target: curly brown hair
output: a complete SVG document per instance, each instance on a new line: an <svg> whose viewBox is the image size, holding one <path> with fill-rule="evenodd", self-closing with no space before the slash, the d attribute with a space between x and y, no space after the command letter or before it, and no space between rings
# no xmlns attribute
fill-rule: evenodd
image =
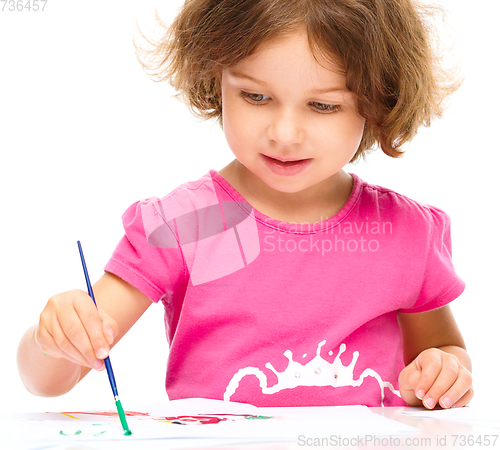
<svg viewBox="0 0 500 450"><path fill-rule="evenodd" d="M416 0L186 0L178 15L171 25L166 25L155 10L155 17L162 30L161 36L155 41L149 40L139 31L150 47L143 48L134 40L136 54L145 71L156 81L167 81L173 86L195 115L204 119L216 118L222 126L222 111L220 73L255 52L261 45L269 40L302 29L306 29L312 53L319 60L319 56L341 63L346 77L346 87L357 95L359 112L366 120L365 130L359 147L351 162L363 157L376 143L387 155L397 158L405 152L400 147L412 139L421 125L429 126L434 118L442 117L446 97L458 89L462 82L456 66L448 71L443 68L430 19L440 12L445 17L445 12L440 6L419 4Z"/></svg>

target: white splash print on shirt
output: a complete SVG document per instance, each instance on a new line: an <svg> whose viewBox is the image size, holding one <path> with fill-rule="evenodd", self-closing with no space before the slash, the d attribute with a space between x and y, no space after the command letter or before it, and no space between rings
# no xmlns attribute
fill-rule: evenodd
<svg viewBox="0 0 500 450"><path fill-rule="evenodd" d="M326 339L318 344L315 358L304 365L294 361L292 352L288 349L284 353L289 362L284 372L278 372L271 363L267 362L264 366L274 372L278 378L278 382L272 386L267 386L267 376L259 369L255 367L248 367L240 369L231 379L224 394L224 400L228 402L239 386L240 381L247 375L253 375L258 378L263 394L273 394L285 389L291 389L301 386L315 386L322 387L326 386L337 387L351 386L356 387L362 385L364 378L369 376L374 378L378 381L381 391L381 406L384 406L384 389L387 388L401 398L399 391L395 389L391 383L383 381L379 374L370 368L365 369L357 380L353 380L353 370L359 356L359 352L355 351L351 362L348 366L344 366L339 357L346 350L346 346L343 342L339 347L339 352L333 362L329 363L320 356L321 347L325 345ZM330 350L329 355L333 354Z"/></svg>

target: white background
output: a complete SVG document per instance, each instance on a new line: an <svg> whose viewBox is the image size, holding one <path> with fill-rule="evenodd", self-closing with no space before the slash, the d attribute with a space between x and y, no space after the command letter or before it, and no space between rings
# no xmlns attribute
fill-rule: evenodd
<svg viewBox="0 0 500 450"><path fill-rule="evenodd" d="M170 22L181 1L103 1L48 0L44 12L0 12L0 51L1 259L2 312L0 316L2 409L6 411L62 411L113 407L110 388L105 373L93 373L67 395L56 399L36 398L25 390L16 371L16 348L22 334L37 318L51 294L85 286L76 241L82 241L92 282L96 281L122 233L120 216L129 205L140 198L165 195L181 183L199 178L211 169L219 170L233 159L218 125L195 120L184 105L172 98L172 88L150 80L136 60L132 44L136 18L146 35L154 27L153 10L159 4L162 15ZM454 96L444 118L418 134L403 159L393 160L378 151L364 162L345 168L369 182L389 187L416 200L443 208L451 217L455 270L468 283L465 293L451 305L473 360L477 404L498 401L499 296L496 283L499 278L498 168L500 146L497 139L499 94L497 65L499 1L440 0L450 13L448 20L455 37L455 53L462 59L466 82ZM161 305L154 305L113 351L111 357L124 408L166 399L164 384L167 350Z"/></svg>

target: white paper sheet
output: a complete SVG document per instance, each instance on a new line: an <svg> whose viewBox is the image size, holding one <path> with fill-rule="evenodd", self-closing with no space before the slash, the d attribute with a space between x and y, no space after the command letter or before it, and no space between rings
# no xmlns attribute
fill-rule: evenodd
<svg viewBox="0 0 500 450"><path fill-rule="evenodd" d="M127 421L133 436L124 436L118 417L70 412L62 413L21 413L3 416L0 443L2 448L25 450L48 448L71 444L86 448L113 449L118 442L122 444L120 448L133 448L134 442L148 440L148 448L165 447L165 440L169 440L169 448L182 448L211 446L218 442L233 443L238 442L267 441L298 442L299 437L330 439L332 435L341 438L364 436L393 436L419 432L414 428L386 418L372 412L365 406L315 407L303 408L257 408L251 405L203 399L187 399L133 409L149 415L128 416ZM164 422L165 417L195 415L233 415L216 424L192 425L179 425ZM272 417L247 419L245 415ZM17 445L4 446L6 442Z"/></svg>

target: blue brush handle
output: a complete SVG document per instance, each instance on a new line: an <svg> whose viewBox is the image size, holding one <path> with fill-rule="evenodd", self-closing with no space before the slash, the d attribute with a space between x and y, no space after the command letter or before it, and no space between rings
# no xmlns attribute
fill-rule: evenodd
<svg viewBox="0 0 500 450"><path fill-rule="evenodd" d="M80 241L77 241L78 246L82 264L87 286L88 294L92 299L96 307L97 307L92 287L88 273L82 248ZM119 399L118 394L117 388L112 367L111 362L108 355L108 357L104 359L104 363L106 368L109 380L113 393L115 397L115 401Z"/></svg>
<svg viewBox="0 0 500 450"><path fill-rule="evenodd" d="M104 359L105 366L107 371L109 381L116 401L119 399L118 393L114 376L113 370L111 364L111 362L108 355L108 357Z"/></svg>

